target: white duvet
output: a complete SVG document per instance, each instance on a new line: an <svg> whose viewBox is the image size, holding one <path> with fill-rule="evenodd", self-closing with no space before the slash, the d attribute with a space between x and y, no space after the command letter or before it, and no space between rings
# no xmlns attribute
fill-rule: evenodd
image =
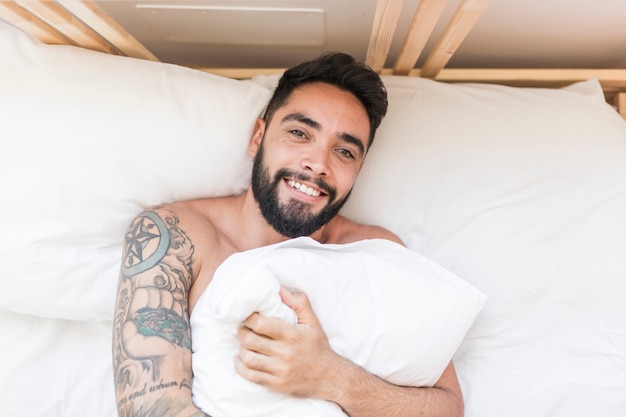
<svg viewBox="0 0 626 417"><path fill-rule="evenodd" d="M217 270L213 280L196 305L191 316L194 382L193 387L194 402L213 417L345 416L336 404L320 400L291 398L246 381L235 372L234 359L239 348L235 335L239 323L256 311L295 323L297 319L294 312L280 301L279 285L301 290L307 294L334 350L372 373L398 385L431 386L436 382L452 357L483 305L484 295L455 275L405 247L386 240L369 240L343 245L320 244L309 238L300 238L278 244L232 255Z"/></svg>

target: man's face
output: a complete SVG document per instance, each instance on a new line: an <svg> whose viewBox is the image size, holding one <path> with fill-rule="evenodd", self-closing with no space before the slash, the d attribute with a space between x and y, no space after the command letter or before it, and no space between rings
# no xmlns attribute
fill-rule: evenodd
<svg viewBox="0 0 626 417"><path fill-rule="evenodd" d="M288 237L307 236L312 234L336 215L347 199L367 152L367 140L369 136L369 119L361 103L350 93L324 83L314 83L301 86L292 93L285 105L275 112L269 125L259 124L250 145L250 151L254 156L252 179L252 189L262 214L268 223L281 234Z"/></svg>

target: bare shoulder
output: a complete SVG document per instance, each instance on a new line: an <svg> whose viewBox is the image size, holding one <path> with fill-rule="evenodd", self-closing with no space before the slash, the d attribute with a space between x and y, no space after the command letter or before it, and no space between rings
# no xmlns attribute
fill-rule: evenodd
<svg viewBox="0 0 626 417"><path fill-rule="evenodd" d="M161 205L147 208L136 216L129 230L137 238L144 240L143 236L151 236L158 233L161 238L160 242L162 246L172 249L186 247L189 258L189 262L192 267L192 277L194 281L205 260L206 249L215 246L215 242L219 241L218 230L211 216L212 208L217 203L212 198L202 200L192 200Z"/></svg>
<svg viewBox="0 0 626 417"><path fill-rule="evenodd" d="M370 225L358 223L342 216L336 216L327 226L327 236L326 243L348 243L368 239L386 239L404 245L401 239L395 234L386 228L376 225Z"/></svg>
<svg viewBox="0 0 626 417"><path fill-rule="evenodd" d="M160 205L146 209L145 212L154 212L166 219L170 216L175 217L175 221L187 225L193 225L197 223L202 223L209 222L208 218L205 214L205 207L213 204L211 199L206 199L202 200L192 200Z"/></svg>
<svg viewBox="0 0 626 417"><path fill-rule="evenodd" d="M174 225L182 230L185 234L191 238L196 245L202 245L205 240L212 240L217 232L218 227L215 224L214 217L214 212L219 209L221 199L216 198L214 199L203 199L183 201L170 204L155 206L145 210L142 214L151 212L157 215L169 225Z"/></svg>

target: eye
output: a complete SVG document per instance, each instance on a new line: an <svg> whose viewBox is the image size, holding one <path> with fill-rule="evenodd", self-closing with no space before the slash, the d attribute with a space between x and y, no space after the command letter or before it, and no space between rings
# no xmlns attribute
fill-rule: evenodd
<svg viewBox="0 0 626 417"><path fill-rule="evenodd" d="M305 133L298 129L293 129L288 132L291 134L291 135L297 137L297 138L306 139L307 137Z"/></svg>
<svg viewBox="0 0 626 417"><path fill-rule="evenodd" d="M346 158L351 159L355 159L354 153L348 149L344 148L339 148L337 151L339 154Z"/></svg>

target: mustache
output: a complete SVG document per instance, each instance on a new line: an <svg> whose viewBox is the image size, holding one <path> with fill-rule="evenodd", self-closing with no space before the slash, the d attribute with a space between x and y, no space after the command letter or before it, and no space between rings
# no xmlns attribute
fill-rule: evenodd
<svg viewBox="0 0 626 417"><path fill-rule="evenodd" d="M309 182L313 183L320 189L330 196L332 201L336 194L336 190L330 186L321 179L320 178L312 179L308 174L300 172L297 173L285 168L282 168L277 171L275 175L275 183L277 183L281 178L286 177L292 178L296 180Z"/></svg>

